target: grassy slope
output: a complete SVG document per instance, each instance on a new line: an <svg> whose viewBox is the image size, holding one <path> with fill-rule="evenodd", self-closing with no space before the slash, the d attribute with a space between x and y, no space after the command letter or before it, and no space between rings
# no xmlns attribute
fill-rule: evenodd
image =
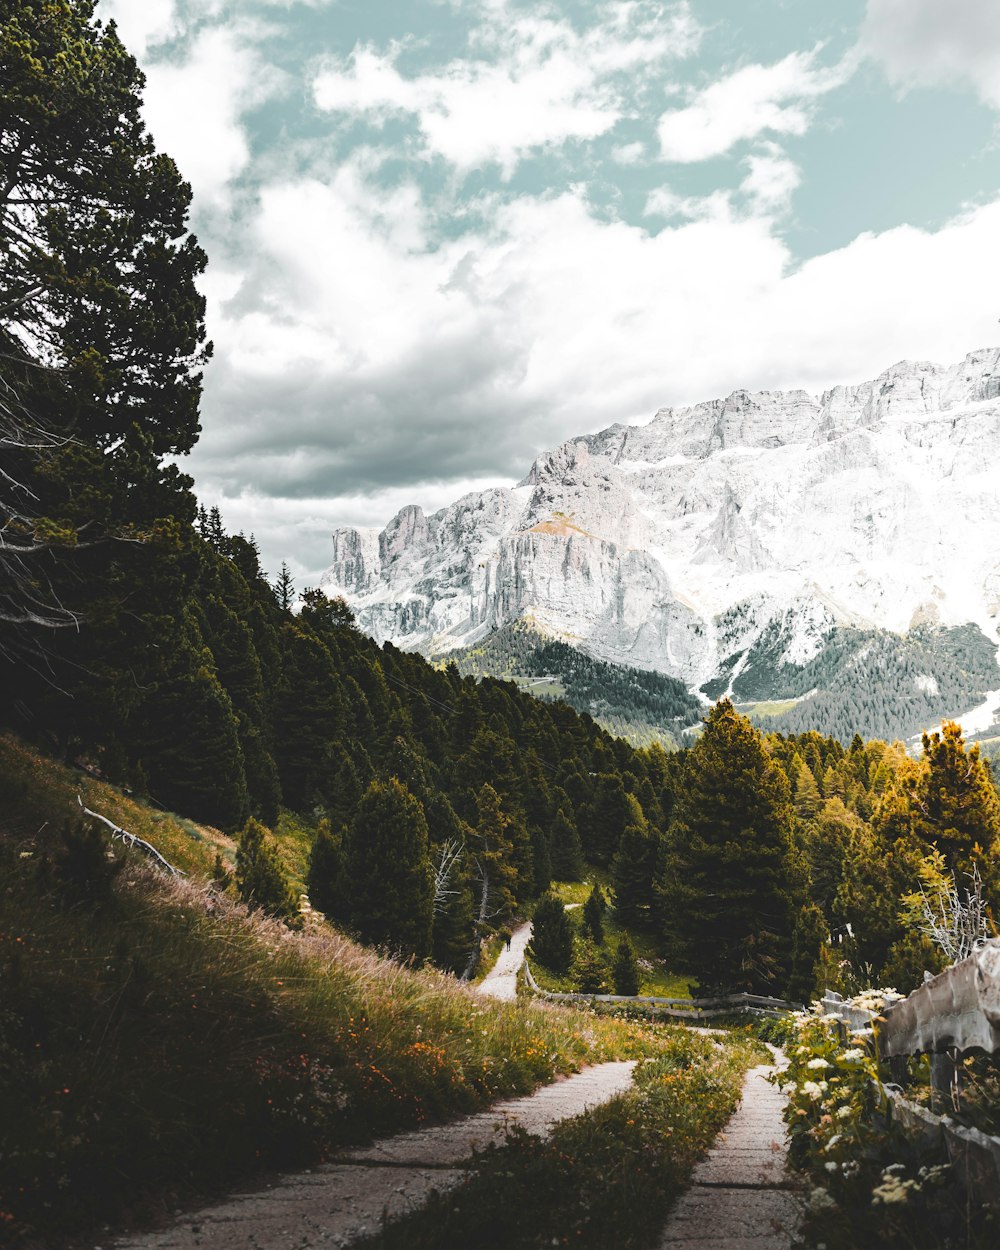
<svg viewBox="0 0 1000 1250"><path fill-rule="evenodd" d="M256 1166L289 1167L316 1159L342 1143L475 1109L500 1096L521 1092L592 1060L661 1053L666 1043L658 1031L542 1006L486 1002L441 973L405 969L320 926L299 935L210 893L204 881L218 847L232 847L221 835L141 806L109 786L53 766L10 738L0 742L0 955L0 1156L0 1240L16 1229L28 1245L60 1246L96 1223L149 1214L232 1183ZM106 891L90 887L114 869L102 847L84 874L65 851L59 831L64 813L74 813L77 787L89 805L149 840L192 877L175 882L147 868L134 854Z"/></svg>

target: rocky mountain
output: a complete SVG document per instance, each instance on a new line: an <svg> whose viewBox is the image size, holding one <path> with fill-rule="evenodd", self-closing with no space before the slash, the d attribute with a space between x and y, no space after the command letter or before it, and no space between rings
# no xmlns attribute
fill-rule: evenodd
<svg viewBox="0 0 1000 1250"><path fill-rule="evenodd" d="M432 654L466 650L514 621L530 619L535 629L604 661L665 674L713 697L726 692L748 702L797 700L799 705L764 710L799 721L815 713L830 726L820 698L838 685L858 700L903 702L875 718L893 733L911 733L943 714L959 714L982 702L986 728L1000 699L987 697L1000 681L995 662L1000 616L1000 349L978 350L953 366L902 361L872 381L822 393L737 391L724 399L658 412L646 426L614 425L540 455L519 485L466 496L431 516L407 506L382 530L338 529L324 589L346 596L363 627L377 638Z"/></svg>

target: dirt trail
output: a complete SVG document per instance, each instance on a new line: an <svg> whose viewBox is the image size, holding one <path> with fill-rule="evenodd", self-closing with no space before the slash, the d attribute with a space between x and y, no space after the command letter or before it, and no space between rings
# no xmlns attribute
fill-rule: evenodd
<svg viewBox="0 0 1000 1250"><path fill-rule="evenodd" d="M630 1087L635 1062L602 1063L539 1090L533 1095L500 1103L488 1110L453 1123L402 1134L359 1149L317 1169L284 1177L262 1191L239 1194L213 1207L181 1217L168 1229L115 1242L116 1250L315 1250L346 1246L359 1237L378 1230L384 1215L395 1217L422 1206L433 1189L444 1190L459 1183L472 1153L501 1140L507 1125L520 1124L526 1131L544 1136L559 1121L606 1101Z"/></svg>
<svg viewBox="0 0 1000 1250"><path fill-rule="evenodd" d="M706 1159L694 1170L691 1185L675 1206L659 1244L659 1250L682 1247L686 1250L791 1250L802 1210L786 1165L787 1139L782 1113L786 1098L767 1079L776 1067L770 1066L751 1069L745 1080L741 1105L718 1137ZM778 1066L783 1062L779 1052L775 1052Z"/></svg>

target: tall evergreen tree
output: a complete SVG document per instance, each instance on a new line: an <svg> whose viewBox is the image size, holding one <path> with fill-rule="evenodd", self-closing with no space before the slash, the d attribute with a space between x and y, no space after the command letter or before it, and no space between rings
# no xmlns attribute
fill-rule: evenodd
<svg viewBox="0 0 1000 1250"><path fill-rule="evenodd" d="M703 733L688 755L683 787L675 804L661 889L663 925L672 955L707 989L770 991L782 988L791 953L790 836L792 818L787 780L765 751L761 735L724 699L709 712Z"/></svg>
<svg viewBox="0 0 1000 1250"><path fill-rule="evenodd" d="M923 735L924 758L927 766L923 782L917 790L916 833L944 853L950 867L958 874L970 873L974 862L983 863L1000 839L1000 803L988 769L981 759L978 743L966 751L960 725L946 720L940 732Z"/></svg>
<svg viewBox="0 0 1000 1250"><path fill-rule="evenodd" d="M596 944L602 945L604 941L604 919L606 904L601 887L595 883L586 899L582 910L583 924Z"/></svg>
<svg viewBox="0 0 1000 1250"><path fill-rule="evenodd" d="M310 855L307 876L307 887L310 903L316 908L332 919L341 919L344 914L344 900L345 892L343 838L342 833L334 833L329 819L324 817L319 822Z"/></svg>
<svg viewBox="0 0 1000 1250"><path fill-rule="evenodd" d="M640 984L639 967L635 948L628 934L623 934L617 945L611 968L615 994L633 996L639 993Z"/></svg>
<svg viewBox="0 0 1000 1250"><path fill-rule="evenodd" d="M629 796L632 806L631 817L622 834L618 851L612 863L612 881L616 914L622 924L629 927L644 926L650 924L650 909L653 903L654 878L656 867L657 841L644 818L637 802Z"/></svg>
<svg viewBox="0 0 1000 1250"><path fill-rule="evenodd" d="M577 881L583 878L583 860L580 839L575 820L565 808L560 808L557 812L553 823L551 835L551 866L553 878L558 881Z"/></svg>
<svg viewBox="0 0 1000 1250"><path fill-rule="evenodd" d="M347 833L345 849L345 900L348 922L364 943L381 945L421 959L430 953L433 915L433 873L428 852L428 833L424 811L418 800L394 777L384 781L373 781L361 800Z"/></svg>
<svg viewBox="0 0 1000 1250"><path fill-rule="evenodd" d="M531 946L533 953L540 963L553 971L563 973L568 972L573 956L573 937L572 926L561 900L551 894L545 894L537 903L534 910Z"/></svg>

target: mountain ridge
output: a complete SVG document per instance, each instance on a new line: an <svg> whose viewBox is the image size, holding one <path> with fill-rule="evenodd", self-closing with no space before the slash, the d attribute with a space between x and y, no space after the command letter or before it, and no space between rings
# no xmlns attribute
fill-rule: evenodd
<svg viewBox="0 0 1000 1250"><path fill-rule="evenodd" d="M429 516L413 504L402 509L383 530L335 530L333 560L321 586L348 599L361 626L380 640L434 654L467 648L528 613L543 633L567 640L598 659L679 678L691 689L716 689L727 675L729 691L759 647L778 633L785 641L778 665L805 666L821 654L835 629L882 630L904 637L916 630L972 625L996 648L1000 593L1000 350L986 347L950 366L901 361L871 381L821 392L734 390L727 398L658 411L647 425L615 424L540 454L518 485L470 494ZM961 695L970 706L986 693L981 672Z"/></svg>

